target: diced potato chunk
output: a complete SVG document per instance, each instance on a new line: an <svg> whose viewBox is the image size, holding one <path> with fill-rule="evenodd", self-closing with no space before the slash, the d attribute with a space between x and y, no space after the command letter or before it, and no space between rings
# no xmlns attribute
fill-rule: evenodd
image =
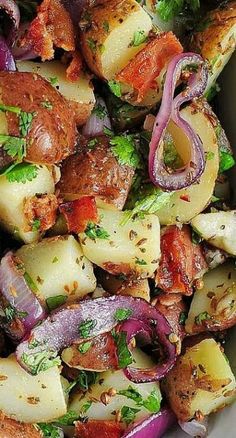
<svg viewBox="0 0 236 438"><path fill-rule="evenodd" d="M83 73L81 73L80 78L76 81L69 81L66 76L66 68L60 61L53 61L41 63L37 63L29 61L17 62L17 67L20 72L30 72L37 73L52 83L62 95L71 102L76 113L76 120L78 125L83 125L88 118L95 103L95 98L93 89L90 83L90 79Z"/></svg>
<svg viewBox="0 0 236 438"><path fill-rule="evenodd" d="M139 219L126 221L126 215L124 212L99 209L100 221L99 225L100 237L94 238L89 230L79 235L83 251L86 257L94 263L112 274L116 275L122 273L133 278L142 277L151 277L157 268L159 257L160 259L160 228L158 218L153 215L147 215L143 220Z"/></svg>
<svg viewBox="0 0 236 438"><path fill-rule="evenodd" d="M213 245L235 256L236 256L236 210L231 211L221 211L213 213L206 213L200 214L193 219L191 223L194 228L203 238Z"/></svg>
<svg viewBox="0 0 236 438"><path fill-rule="evenodd" d="M29 197L39 194L50 194L54 193L55 186L53 170L45 166L39 166L37 177L25 183L15 182L9 182L5 176L0 176L0 224L8 231L24 241L26 244L38 240L40 235L38 231L26 231L28 225L24 213L24 201Z"/></svg>
<svg viewBox="0 0 236 438"><path fill-rule="evenodd" d="M206 155L211 155L211 159L207 159L205 169L198 183L192 185L186 189L175 192L171 198L169 204L160 209L157 213L161 223L165 225L181 222L186 223L202 211L206 206L212 196L218 172L219 164L219 157L217 140L214 127L203 106L198 103L196 107L192 104L186 107L181 111L181 115L190 125L199 136L203 143L203 148ZM188 154L189 148L184 137L182 132L172 125L170 133L173 135L177 151L185 163L188 159Z"/></svg>
<svg viewBox="0 0 236 438"><path fill-rule="evenodd" d="M152 28L152 22L150 17L136 1L132 0L113 0L96 6L86 11L86 15L90 15L89 21L93 22L93 25L81 30L81 45L84 56L91 70L99 76L108 80L112 79L129 61L132 58L143 48L145 43L141 44L133 44L135 32L141 32L144 40ZM83 27L84 16L81 22L81 27Z"/></svg>
<svg viewBox="0 0 236 438"><path fill-rule="evenodd" d="M119 391L127 390L130 387L138 392L141 396L142 400L146 400L152 393L157 400L161 401L161 395L158 383L135 384L126 378L122 370L112 372L108 371L99 375L99 381L95 384L91 386L91 391L86 394L82 399L81 397L81 393L75 393L72 398L69 409L77 413L81 413L86 402L94 399L98 400L96 403L92 402L90 408L85 412L89 419L108 420L115 420L114 412L119 413L123 406L134 408L139 410L135 416L135 421L150 415L150 412L143 406L138 407L135 401L123 395L118 394ZM145 354L139 350L134 350L133 355L136 361L135 366L142 368L148 368L154 366L152 360ZM108 405L103 404L100 400L102 394L108 392L112 388L118 393L110 398Z"/></svg>
<svg viewBox="0 0 236 438"><path fill-rule="evenodd" d="M204 285L202 289L197 290L194 294L185 328L188 333L196 333L208 330L224 330L236 324L236 272L235 265L231 262L229 262L209 272L203 277Z"/></svg>
<svg viewBox="0 0 236 438"><path fill-rule="evenodd" d="M0 408L7 416L14 416L15 419L28 423L34 423L51 421L65 414L67 410L60 374L60 370L56 366L40 373L38 376L33 376L27 373L17 362L14 353L7 358L0 358Z"/></svg>
<svg viewBox="0 0 236 438"><path fill-rule="evenodd" d="M188 349L184 355L178 358L175 366L170 372L166 378L165 383L165 391L171 406L177 417L182 421L188 421L199 414L206 415L219 409L232 402L235 398L236 384L235 379L227 359L221 349L220 345L213 339L205 339L196 345Z"/></svg>
<svg viewBox="0 0 236 438"><path fill-rule="evenodd" d="M37 287L39 296L43 301L54 297L63 296L69 300L81 299L85 295L93 291L96 286L96 280L93 271L92 265L83 254L80 245L73 236L57 236L59 237L45 239L38 243L23 246L15 253L24 263L26 271L30 276Z"/></svg>

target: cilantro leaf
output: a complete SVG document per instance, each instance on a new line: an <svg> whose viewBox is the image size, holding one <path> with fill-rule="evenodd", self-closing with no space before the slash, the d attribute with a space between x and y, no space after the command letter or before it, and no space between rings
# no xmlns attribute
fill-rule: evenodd
<svg viewBox="0 0 236 438"><path fill-rule="evenodd" d="M234 156L226 152L222 151L220 151L220 158L219 169L219 173L222 173L228 170L234 166L235 165L235 161Z"/></svg>
<svg viewBox="0 0 236 438"><path fill-rule="evenodd" d="M107 116L107 112L106 109L103 105L99 104L98 104L93 108L92 113L92 114L96 115L100 120L105 120L103 119Z"/></svg>
<svg viewBox="0 0 236 438"><path fill-rule="evenodd" d="M97 321L95 319L91 320L87 319L89 320L87 320L83 322L79 325L78 330L80 337L84 338L88 338L90 336L91 332L96 325L97 325Z"/></svg>
<svg viewBox="0 0 236 438"><path fill-rule="evenodd" d="M31 128L32 122L35 115L35 113L33 113L21 111L19 115L19 125L20 133L22 137L26 137L29 132Z"/></svg>
<svg viewBox="0 0 236 438"><path fill-rule="evenodd" d="M71 411L69 410L65 415L59 418L55 421L56 423L62 426L73 426L74 422L78 420L79 419L79 415L75 411Z"/></svg>
<svg viewBox="0 0 236 438"><path fill-rule="evenodd" d="M11 322L12 321L16 318L24 319L24 318L28 316L28 313L23 311L18 311L15 307L10 304L4 309L4 312L7 322Z"/></svg>
<svg viewBox="0 0 236 438"><path fill-rule="evenodd" d="M111 149L118 161L120 165L128 165L128 166L136 168L140 166L140 157L135 146L135 142L134 139L132 135L123 135L121 136L115 136L111 138L110 143L112 145Z"/></svg>
<svg viewBox="0 0 236 438"><path fill-rule="evenodd" d="M79 389L83 391L83 392L87 392L89 388L92 384L96 383L97 375L97 373L96 372L84 371L80 371L80 372L77 378L72 382L70 384L66 389L66 393L69 394L72 389L77 385L78 385Z"/></svg>
<svg viewBox="0 0 236 438"><path fill-rule="evenodd" d="M138 409L126 406L123 406L121 410L121 417L122 421L126 423L126 425L128 425L134 421L137 413L140 412L140 409Z"/></svg>
<svg viewBox="0 0 236 438"><path fill-rule="evenodd" d="M113 329L112 334L112 335L116 343L117 349L118 363L120 368L125 368L132 363L132 356L128 348L127 341L127 333L125 332L115 332Z"/></svg>
<svg viewBox="0 0 236 438"><path fill-rule="evenodd" d="M142 266L147 265L147 262L144 260L137 257L135 257L135 264Z"/></svg>
<svg viewBox="0 0 236 438"><path fill-rule="evenodd" d="M115 313L114 318L115 320L119 321L123 321L129 319L130 317L133 313L134 312L130 309L122 308L118 308Z"/></svg>
<svg viewBox="0 0 236 438"><path fill-rule="evenodd" d="M54 425L49 423L50 424L44 423L40 423L36 425L38 426L37 427L43 432L43 436L46 438L61 438L61 432L59 428Z"/></svg>
<svg viewBox="0 0 236 438"><path fill-rule="evenodd" d="M161 404L161 400L159 395L157 391L155 390L153 390L146 400L143 400L142 405L143 406L150 412L152 413L159 412Z"/></svg>
<svg viewBox="0 0 236 438"><path fill-rule="evenodd" d="M130 385L127 390L121 390L117 393L120 395L127 397L127 398L132 400L136 402L135 403L139 404L142 403L143 399L139 392L134 388Z"/></svg>
<svg viewBox="0 0 236 438"><path fill-rule="evenodd" d="M115 96L120 97L122 96L121 87L121 85L117 82L114 80L110 80L109 82L108 80L108 85L110 89Z"/></svg>
<svg viewBox="0 0 236 438"><path fill-rule="evenodd" d="M181 325L185 325L185 322L187 318L187 312L184 312L184 311L180 313L179 318L179 324Z"/></svg>
<svg viewBox="0 0 236 438"><path fill-rule="evenodd" d="M168 133L165 137L164 141L164 145L163 156L165 166L166 166L174 170L181 168L184 164L182 159L178 153L175 146L174 142L172 138Z"/></svg>
<svg viewBox="0 0 236 438"><path fill-rule="evenodd" d="M134 32L133 39L130 44L130 46L137 47L147 41L147 36L144 30L138 30Z"/></svg>
<svg viewBox="0 0 236 438"><path fill-rule="evenodd" d="M1 175L5 175L8 181L11 182L16 182L25 184L27 181L31 181L36 178L38 174L38 170L37 166L29 163L20 163L12 165L4 169L1 173Z"/></svg>
<svg viewBox="0 0 236 438"><path fill-rule="evenodd" d="M88 38L87 41L87 43L92 52L96 52L96 44L97 44L95 40L91 38Z"/></svg>
<svg viewBox="0 0 236 438"><path fill-rule="evenodd" d="M92 341L87 341L89 342L85 342L79 345L78 347L78 351L82 354L86 354L88 352L92 345Z"/></svg>
<svg viewBox="0 0 236 438"><path fill-rule="evenodd" d="M23 138L6 135L0 134L0 144L10 157L15 158L19 161L21 161L26 155L26 140Z"/></svg>
<svg viewBox="0 0 236 438"><path fill-rule="evenodd" d="M201 312L200 314L195 317L195 322L197 325L201 325L203 321L208 320L212 319L211 318L211 316L207 313L209 312Z"/></svg>
<svg viewBox="0 0 236 438"><path fill-rule="evenodd" d="M51 311L62 305L67 301L68 297L65 295L58 295L56 296L50 297L46 299L46 303L49 310L50 311Z"/></svg>
<svg viewBox="0 0 236 438"><path fill-rule="evenodd" d="M86 236L93 240L100 239L109 239L110 236L106 230L98 225L92 222L89 222L85 231Z"/></svg>
<svg viewBox="0 0 236 438"><path fill-rule="evenodd" d="M158 0L157 4L156 5L156 10L159 14L162 20L167 21L171 20L173 18L181 13L188 7L190 11L195 12L200 8L200 0Z"/></svg>
<svg viewBox="0 0 236 438"><path fill-rule="evenodd" d="M41 352L33 353L29 354L25 353L22 354L21 359L30 371L32 375L37 375L40 371L45 371L50 368L55 366L59 366L61 363L60 358L56 356L57 353L50 351L43 351Z"/></svg>

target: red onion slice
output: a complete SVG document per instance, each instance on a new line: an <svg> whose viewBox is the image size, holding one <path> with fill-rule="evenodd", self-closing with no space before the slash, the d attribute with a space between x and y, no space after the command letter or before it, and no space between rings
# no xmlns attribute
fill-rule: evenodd
<svg viewBox="0 0 236 438"><path fill-rule="evenodd" d="M150 143L149 162L149 172L150 178L154 184L167 191L173 191L185 188L197 181L203 172L205 167L205 158L201 140L191 127L181 116L179 112L181 104L203 95L207 84L208 75L208 71L201 56L193 53L186 53L175 56L169 64L164 87L162 103L156 118ZM164 139L168 125L171 119L177 125L181 128L189 140L191 151L191 159L187 165L180 169L173 171L167 168L164 162L163 152L164 146ZM174 99L174 94L176 86L181 76L182 71L192 65L198 68L197 72L190 72L186 89Z"/></svg>
<svg viewBox="0 0 236 438"><path fill-rule="evenodd" d="M111 123L106 105L104 101L101 97L97 97L96 104L89 118L84 126L83 125L82 134L86 137L95 137L100 135L104 135L104 128L112 129L111 128Z"/></svg>
<svg viewBox="0 0 236 438"><path fill-rule="evenodd" d="M23 329L22 337L36 325L41 320L46 317L44 310L36 297L27 284L21 271L17 269L15 260L12 252L8 252L1 260L0 269L0 290L7 307L10 306L15 314L16 317L21 320ZM10 323L4 322L4 317L3 320L2 325L9 333L13 338L19 338L14 331L14 328L10 329Z"/></svg>
<svg viewBox="0 0 236 438"><path fill-rule="evenodd" d="M196 420L195 419L188 422L184 422L178 421L179 425L183 431L192 437L206 438L208 433L208 427L207 429L208 423L208 419L206 416L202 423Z"/></svg>
<svg viewBox="0 0 236 438"><path fill-rule="evenodd" d="M176 345L171 342L171 329L166 319L155 308L145 301L128 296L113 296L106 298L99 298L91 300L86 300L77 305L60 309L49 316L43 323L32 330L28 338L18 345L16 352L17 358L20 364L31 374L37 374L42 368L42 364L45 359L48 368L53 365L53 359L59 351L71 345L72 343L81 339L86 340L110 331L118 324L116 316L118 310L125 309L132 318L143 323L148 329L153 338L159 342L166 357L164 368L166 374L174 365L176 358ZM152 370L135 370L135 368L127 369L128 377L135 382L149 382L158 380L163 377L163 364L155 366ZM33 338L36 342L36 346L32 347L31 342ZM136 327L134 332L137 333Z"/></svg>
<svg viewBox="0 0 236 438"><path fill-rule="evenodd" d="M18 31L14 44L12 48L12 53L14 57L14 59L19 61L36 59L35 58L39 56L33 51L33 46L29 43L25 45L21 46L21 41L27 32L29 28L30 23L26 22L28 23L22 23L19 28Z"/></svg>
<svg viewBox="0 0 236 438"><path fill-rule="evenodd" d="M14 42L17 31L19 27L20 21L20 12L19 8L17 4L14 0L0 0L0 9L4 11L8 16L11 22L11 28L6 39L8 45L11 46Z"/></svg>
<svg viewBox="0 0 236 438"><path fill-rule="evenodd" d="M158 413L154 414L143 420L137 423L126 431L122 438L161 438L166 431L176 422L176 418L173 412L168 408L162 408Z"/></svg>
<svg viewBox="0 0 236 438"><path fill-rule="evenodd" d="M5 37L0 36L0 71L15 71L16 69L16 67L14 59L12 54L4 38Z"/></svg>

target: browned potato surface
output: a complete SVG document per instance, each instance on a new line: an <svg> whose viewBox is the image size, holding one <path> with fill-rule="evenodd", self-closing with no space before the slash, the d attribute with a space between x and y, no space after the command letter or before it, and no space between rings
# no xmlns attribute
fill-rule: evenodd
<svg viewBox="0 0 236 438"><path fill-rule="evenodd" d="M76 135L75 115L69 104L62 95L45 80L37 74L13 72L0 72L0 92L1 96L0 103L9 106L17 107L25 112L34 114L30 129L26 138L27 142L27 150L26 161L41 164L52 164L60 162L74 151ZM3 117L1 117L1 133L5 133L12 136L20 136L18 115L12 112L5 112L5 127Z"/></svg>
<svg viewBox="0 0 236 438"><path fill-rule="evenodd" d="M76 199L82 196L89 195L95 196L105 209L107 205L120 209L124 206L131 184L134 171L131 167L119 164L116 158L109 149L109 140L104 136L96 139L95 146L91 149L84 147L81 151L65 160L61 168L61 179L57 186L60 190L61 195L67 200L71 200Z"/></svg>
<svg viewBox="0 0 236 438"><path fill-rule="evenodd" d="M15 420L5 416L3 412L1 412L0 415L0 437L3 438L14 438L12 437L19 438L42 438L42 434L39 430L38 431L34 425L23 423L21 423Z"/></svg>

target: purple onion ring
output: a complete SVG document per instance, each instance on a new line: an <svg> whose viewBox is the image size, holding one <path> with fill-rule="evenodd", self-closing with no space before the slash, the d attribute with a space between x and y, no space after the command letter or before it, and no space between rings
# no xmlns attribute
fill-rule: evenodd
<svg viewBox="0 0 236 438"><path fill-rule="evenodd" d="M162 408L159 412L152 415L137 423L127 430L121 438L161 438L166 431L176 422L176 418L173 412L168 408Z"/></svg>
<svg viewBox="0 0 236 438"><path fill-rule="evenodd" d="M4 38L0 34L0 71L16 71L16 66L14 58Z"/></svg>

